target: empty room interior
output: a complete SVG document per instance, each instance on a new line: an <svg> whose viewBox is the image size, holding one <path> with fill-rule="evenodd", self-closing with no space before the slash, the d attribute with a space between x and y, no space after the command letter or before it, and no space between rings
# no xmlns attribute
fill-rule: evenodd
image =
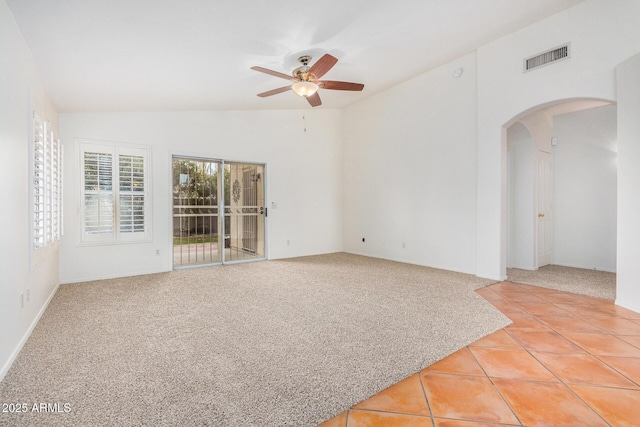
<svg viewBox="0 0 640 427"><path fill-rule="evenodd" d="M275 1L164 1L0 0L0 170L4 199L0 267L0 425L214 425L435 426L634 425L632 410L640 401L640 31L640 2L633 0L480 0L377 2L328 0L317 5Z"/></svg>

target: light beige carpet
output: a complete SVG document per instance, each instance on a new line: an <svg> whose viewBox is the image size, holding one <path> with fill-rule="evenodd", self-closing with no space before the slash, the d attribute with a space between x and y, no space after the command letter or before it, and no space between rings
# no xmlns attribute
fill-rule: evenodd
<svg viewBox="0 0 640 427"><path fill-rule="evenodd" d="M614 300L616 295L616 274L602 271L582 269L553 265L549 265L540 268L534 271L515 269L507 269L508 280L514 282L538 286L562 291L582 294L599 298Z"/></svg>
<svg viewBox="0 0 640 427"><path fill-rule="evenodd" d="M61 413L0 414L0 425L92 426L113 425L185 426L192 425L239 426L312 426L331 417L468 344L508 324L509 320L473 291L492 282L473 276L346 254L330 255L193 269L150 275L61 286L14 364L0 385L0 402L26 403L31 411L33 403L57 403Z"/></svg>

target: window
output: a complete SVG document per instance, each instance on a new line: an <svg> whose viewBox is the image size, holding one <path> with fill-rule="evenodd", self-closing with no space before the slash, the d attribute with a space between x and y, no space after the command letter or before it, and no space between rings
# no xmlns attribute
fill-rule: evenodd
<svg viewBox="0 0 640 427"><path fill-rule="evenodd" d="M145 200L144 191L145 187L144 182L144 157L132 155L119 155L119 171L120 231L126 233L133 233L144 232L145 221L144 208Z"/></svg>
<svg viewBox="0 0 640 427"><path fill-rule="evenodd" d="M34 112L33 137L33 172L34 216L34 226L33 230L34 248L40 248L46 246L46 227L45 223L46 209L46 156L45 139L44 122Z"/></svg>
<svg viewBox="0 0 640 427"><path fill-rule="evenodd" d="M95 242L104 243L115 243L137 241L150 241L150 199L147 166L149 154L148 148L109 143L95 142L83 140L79 142L82 174L81 183L82 220L81 241L85 243Z"/></svg>
<svg viewBox="0 0 640 427"><path fill-rule="evenodd" d="M32 184L31 188L32 194L32 245L33 253L32 264L36 264L46 256L47 252L46 248L51 246L61 238L63 232L62 223L62 215L63 207L62 198L63 178L62 169L63 147L51 122L44 120L39 112L34 110L32 128Z"/></svg>

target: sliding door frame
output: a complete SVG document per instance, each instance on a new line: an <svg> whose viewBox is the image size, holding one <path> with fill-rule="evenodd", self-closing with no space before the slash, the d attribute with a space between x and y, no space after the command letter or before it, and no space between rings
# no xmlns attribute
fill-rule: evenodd
<svg viewBox="0 0 640 427"><path fill-rule="evenodd" d="M268 204L267 199L268 177L268 168L266 162L256 162L244 160L239 160L223 159L199 155L187 154L182 154L178 152L171 152L169 158L169 165L171 173L169 181L169 199L171 202L171 206L169 210L169 216L170 220L169 235L172 269L175 270L213 266L237 264L249 262L263 261L268 259ZM221 171L218 175L218 214L219 218L218 235L218 239L222 240L221 249L221 261L203 264L185 265L176 266L174 262L174 244L173 183L173 165L174 159L179 159L210 162L218 163ZM262 177L262 183L264 215L263 237L264 241L263 256L259 258L254 258L235 260L226 260L225 244L226 214L225 194L224 171L226 166L231 164L250 165L254 165L262 167L263 172Z"/></svg>

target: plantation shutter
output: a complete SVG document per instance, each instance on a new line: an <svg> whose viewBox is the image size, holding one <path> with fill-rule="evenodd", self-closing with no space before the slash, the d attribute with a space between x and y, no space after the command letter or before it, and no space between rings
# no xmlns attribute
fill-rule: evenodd
<svg viewBox="0 0 640 427"><path fill-rule="evenodd" d="M113 157L112 153L91 152L84 152L84 220L85 234L91 235L109 233L113 233L114 229L113 206L113 187L112 183L113 167Z"/></svg>
<svg viewBox="0 0 640 427"><path fill-rule="evenodd" d="M144 170L144 157L132 155L119 155L119 174L120 228L120 232L125 233L140 232L144 232L145 228L145 193Z"/></svg>
<svg viewBox="0 0 640 427"><path fill-rule="evenodd" d="M80 146L83 172L81 185L83 205L82 219L82 242L117 243L123 241L141 241L149 238L149 204L147 176L147 167L148 149L105 143L81 142Z"/></svg>
<svg viewBox="0 0 640 427"><path fill-rule="evenodd" d="M63 157L64 151L60 140L56 135L54 139L55 147L56 161L54 165L54 195L55 193L54 202L54 211L53 209L54 217L54 239L58 240L61 239L64 234L63 221L63 172Z"/></svg>
<svg viewBox="0 0 640 427"><path fill-rule="evenodd" d="M35 249L46 246L46 180L46 162L45 131L44 122L38 115L34 113L33 122L33 243Z"/></svg>
<svg viewBox="0 0 640 427"><path fill-rule="evenodd" d="M45 119L38 110L34 109L32 114L31 145L31 159L32 163L30 167L31 179L30 198L32 202L32 206L30 222L31 226L30 245L31 249L30 260L31 266L34 267L52 253L51 246L62 237L62 221L63 213L62 194L63 190L62 185L62 144L58 138L53 124Z"/></svg>
<svg viewBox="0 0 640 427"><path fill-rule="evenodd" d="M51 196L50 203L50 212L51 224L49 237L52 242L59 239L60 235L59 230L60 229L59 220L60 190L59 184L60 174L59 142L55 131L51 130L50 134L51 170L50 192Z"/></svg>
<svg viewBox="0 0 640 427"><path fill-rule="evenodd" d="M45 183L44 181L45 189L45 228L46 244L53 242L52 229L52 200L53 202L52 193L53 165L52 148L52 134L51 123L45 120L44 125L44 139L45 161L45 165L44 169L45 173Z"/></svg>

